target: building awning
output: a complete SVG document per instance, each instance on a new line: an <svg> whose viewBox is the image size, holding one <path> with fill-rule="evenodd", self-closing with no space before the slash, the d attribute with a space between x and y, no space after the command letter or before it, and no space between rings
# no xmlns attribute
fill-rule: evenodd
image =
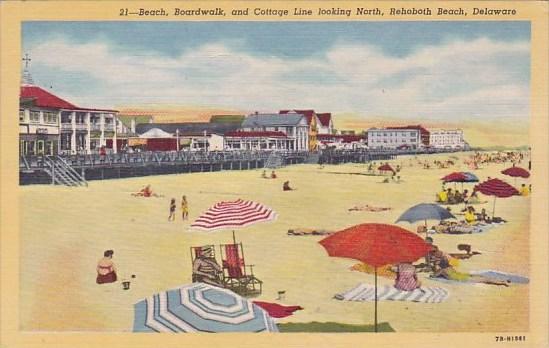
<svg viewBox="0 0 549 348"><path fill-rule="evenodd" d="M146 145L147 143L147 139L139 138L129 138L128 141L128 146L133 146Z"/></svg>

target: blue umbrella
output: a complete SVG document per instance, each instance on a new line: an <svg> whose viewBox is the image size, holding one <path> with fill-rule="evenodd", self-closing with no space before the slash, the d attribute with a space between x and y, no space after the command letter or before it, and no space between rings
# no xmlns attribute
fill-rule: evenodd
<svg viewBox="0 0 549 348"><path fill-rule="evenodd" d="M426 203L421 203L410 208L403 213L396 221L397 222L404 221L412 223L419 221L425 221L425 226L427 226L427 220L437 220L439 221L447 219L456 218L448 210L436 204Z"/></svg>
<svg viewBox="0 0 549 348"><path fill-rule="evenodd" d="M142 300L134 305L134 332L278 332L277 326L267 312L247 299L229 290L202 283L194 283L182 287L162 292Z"/></svg>
<svg viewBox="0 0 549 348"><path fill-rule="evenodd" d="M478 177L474 174L470 172L463 172L464 176L465 174L466 180L463 182L479 182L479 181Z"/></svg>

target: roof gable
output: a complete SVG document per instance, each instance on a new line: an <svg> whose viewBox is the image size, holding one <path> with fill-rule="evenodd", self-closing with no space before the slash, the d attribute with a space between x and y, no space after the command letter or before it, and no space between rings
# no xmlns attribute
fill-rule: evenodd
<svg viewBox="0 0 549 348"><path fill-rule="evenodd" d="M331 113L318 113L317 116L321 125L325 127L329 127L330 126L331 118L332 117Z"/></svg>

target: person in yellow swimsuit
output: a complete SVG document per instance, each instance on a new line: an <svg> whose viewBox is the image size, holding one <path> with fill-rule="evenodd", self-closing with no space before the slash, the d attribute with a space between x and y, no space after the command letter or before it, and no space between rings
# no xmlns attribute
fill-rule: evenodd
<svg viewBox="0 0 549 348"><path fill-rule="evenodd" d="M466 211L464 217L466 222L471 225L476 223L476 216L473 207L469 206Z"/></svg>
<svg viewBox="0 0 549 348"><path fill-rule="evenodd" d="M520 192L521 197L522 196L528 196L530 193L530 191L528 187L524 184L522 184Z"/></svg>
<svg viewBox="0 0 549 348"><path fill-rule="evenodd" d="M188 218L188 204L185 194L183 197L182 195L181 210L182 214L182 218L183 220L187 220Z"/></svg>

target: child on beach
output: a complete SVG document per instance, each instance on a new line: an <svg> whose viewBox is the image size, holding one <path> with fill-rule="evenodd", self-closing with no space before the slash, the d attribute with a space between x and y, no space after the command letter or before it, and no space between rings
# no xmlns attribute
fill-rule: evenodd
<svg viewBox="0 0 549 348"><path fill-rule="evenodd" d="M168 219L168 221L174 221L175 219L176 202L174 198L172 198L170 204L170 213Z"/></svg>
<svg viewBox="0 0 549 348"><path fill-rule="evenodd" d="M187 220L188 218L188 204L185 194L183 197L182 195L181 210L182 214L182 218L183 220Z"/></svg>

